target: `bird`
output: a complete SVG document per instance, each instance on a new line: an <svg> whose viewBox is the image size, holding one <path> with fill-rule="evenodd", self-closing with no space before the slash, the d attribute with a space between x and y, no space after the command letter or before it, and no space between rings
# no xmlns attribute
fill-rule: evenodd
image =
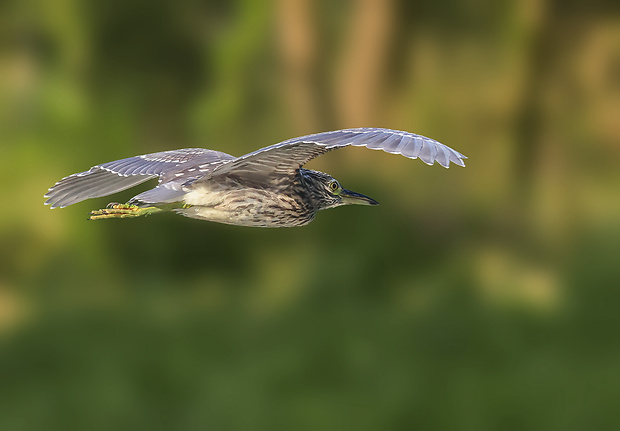
<svg viewBox="0 0 620 431"><path fill-rule="evenodd" d="M367 196L343 188L337 180L326 173L302 168L307 162L330 151L350 146L357 146L402 155L411 159L419 158L428 165L438 164L448 169L450 163L464 167L466 156L430 138L409 132L380 128L353 128L313 134L286 140L237 157L218 151L200 148L189 148L145 154L93 166L89 170L68 176L55 183L44 196L51 208L62 208L89 199L110 195L155 178L159 180L156 186L131 198L126 204L111 203L106 208L89 212L89 220L131 218L169 211L188 217L227 224L256 227L292 227L306 225L312 221L318 211L349 204L378 205L377 201Z"/></svg>

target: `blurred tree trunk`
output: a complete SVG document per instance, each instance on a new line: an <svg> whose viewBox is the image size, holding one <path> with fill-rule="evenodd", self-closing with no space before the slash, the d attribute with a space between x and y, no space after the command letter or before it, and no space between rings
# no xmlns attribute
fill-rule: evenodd
<svg viewBox="0 0 620 431"><path fill-rule="evenodd" d="M316 132L320 128L319 109L319 102L317 98L316 68L317 58L317 41L314 2L310 0L279 0L277 14L280 48L283 65L284 93L294 125L296 133L303 134Z"/></svg>
<svg viewBox="0 0 620 431"><path fill-rule="evenodd" d="M382 84L385 80L386 69L385 65L392 34L394 9L393 0L358 0L352 3L351 20L348 24L348 33L344 36L345 40L337 67L334 86L335 103L338 123L340 127L356 127L377 125L377 107L382 91Z"/></svg>
<svg viewBox="0 0 620 431"><path fill-rule="evenodd" d="M316 23L315 3L310 0L279 0L277 4L280 51L283 64L283 75L286 103L290 110L295 129L299 133L308 133L323 129L324 124L336 128L377 125L378 108L386 71L385 65L392 34L394 11L393 0L359 0L352 2L346 15L350 19L343 21L344 31L336 33L344 40L342 44L331 41L322 48L326 50L340 50L336 56L335 74L327 86L327 91L323 91L319 81L319 67L330 68L329 64L318 65L319 58L330 58L323 53L319 54L320 36L317 29L322 27ZM323 118L322 112L332 113L334 118Z"/></svg>

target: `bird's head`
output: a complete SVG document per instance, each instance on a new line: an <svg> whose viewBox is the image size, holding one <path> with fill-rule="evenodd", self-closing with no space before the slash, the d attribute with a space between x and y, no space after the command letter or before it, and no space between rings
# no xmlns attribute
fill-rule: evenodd
<svg viewBox="0 0 620 431"><path fill-rule="evenodd" d="M338 181L329 175L318 171L302 169L300 171L302 180L304 199L310 203L317 211L319 210L331 208L343 205L355 204L362 205L378 205L378 202L369 197L343 188Z"/></svg>

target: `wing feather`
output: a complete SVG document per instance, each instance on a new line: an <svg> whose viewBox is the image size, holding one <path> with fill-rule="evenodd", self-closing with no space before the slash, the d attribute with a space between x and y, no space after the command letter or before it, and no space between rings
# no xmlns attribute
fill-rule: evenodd
<svg viewBox="0 0 620 431"><path fill-rule="evenodd" d="M384 142L382 147L383 151L387 152L391 154L398 153L398 149L401 144L402 144L403 140L402 136L396 135L391 135Z"/></svg>
<svg viewBox="0 0 620 431"><path fill-rule="evenodd" d="M240 157L233 161L217 167L209 177L226 174L251 175L262 175L266 176L281 173L290 172L298 169L310 160L328 151L349 146L359 146L401 155L413 159L419 158L424 162L431 165L437 162L448 169L450 162L460 166L465 166L464 161L467 157L449 147L430 138L408 132L377 128L358 128L325 132L291 139L258 150Z"/></svg>
<svg viewBox="0 0 620 431"><path fill-rule="evenodd" d="M132 157L97 165L86 171L71 175L62 179L49 189L45 196L48 200L44 202L54 208L67 206L87 199L105 196L127 189L154 178L159 178L161 183L176 179L176 174L192 166L212 163L214 167L235 158L227 154L211 150L196 148L190 148L156 153Z"/></svg>

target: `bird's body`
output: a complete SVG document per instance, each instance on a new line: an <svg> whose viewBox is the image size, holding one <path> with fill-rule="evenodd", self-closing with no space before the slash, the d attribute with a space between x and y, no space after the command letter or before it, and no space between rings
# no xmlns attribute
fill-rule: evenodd
<svg viewBox="0 0 620 431"><path fill-rule="evenodd" d="M450 162L463 166L465 156L434 140L418 135L386 129L360 128L321 133L288 140L256 151L237 158L222 152L197 148L167 151L128 158L95 166L89 170L63 178L48 190L46 203L54 208L67 206L86 199L104 196L129 188L153 178L159 178L159 185L134 197L126 204L111 204L108 208L91 212L91 219L134 217L169 210L174 211L188 217L229 224L259 227L284 227L301 226L309 223L320 210L347 204L376 205L376 201L363 195L342 188L336 180L327 174L301 168L306 162L330 150L350 145L378 149L412 158L420 158L429 165L437 161L446 168Z"/></svg>
<svg viewBox="0 0 620 431"><path fill-rule="evenodd" d="M296 191L300 189L297 185L300 180L300 172L291 184L284 184L267 187L245 184L235 177L227 177L221 182L200 182L188 186L188 191L183 201L187 207L175 211L189 217L230 224L259 227L299 226L309 223L314 216L314 212Z"/></svg>

